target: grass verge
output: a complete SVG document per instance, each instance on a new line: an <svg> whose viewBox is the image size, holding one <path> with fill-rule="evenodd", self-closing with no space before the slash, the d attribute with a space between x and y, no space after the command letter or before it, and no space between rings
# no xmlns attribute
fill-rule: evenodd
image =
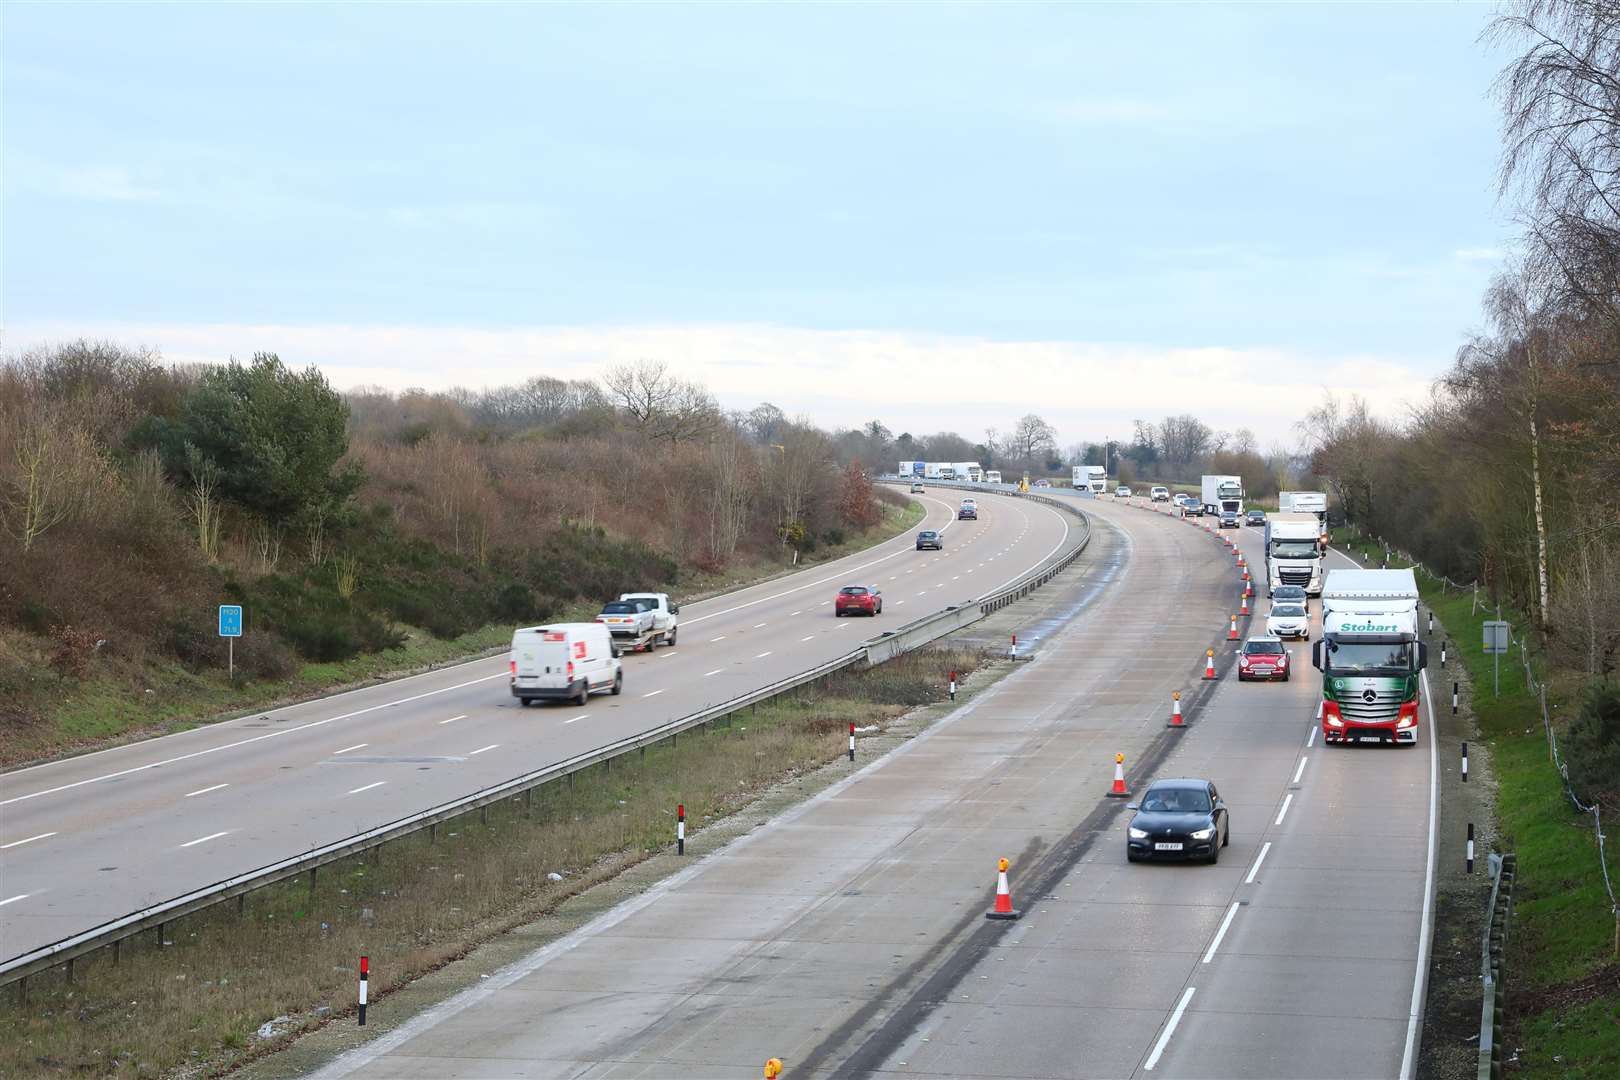
<svg viewBox="0 0 1620 1080"><path fill-rule="evenodd" d="M1620 1075L1620 981L1613 951L1615 929L1589 818L1572 810L1550 758L1537 697L1528 689L1518 653L1502 657L1499 692L1493 692L1493 659L1483 650L1483 623L1497 615L1467 592L1453 590L1421 570L1416 573L1423 600L1449 634L1448 654L1464 664L1473 690L1469 703L1488 748L1497 785L1496 820L1499 850L1518 852L1519 863L1507 974L1509 1029L1505 1037L1505 1058L1516 1058L1514 1073L1530 1080L1593 1080ZM1573 710L1581 682L1565 672L1538 672L1536 677L1548 683L1548 703L1555 710ZM1348 538L1337 545L1376 567L1383 559L1382 547L1367 541ZM1431 671L1435 695L1449 695L1444 673ZM1517 613L1503 612L1518 628L1528 625Z"/></svg>
<svg viewBox="0 0 1620 1080"><path fill-rule="evenodd" d="M170 733L462 661L502 649L510 642L511 625L484 626L454 639L441 639L420 628L400 627L406 638L400 648L362 654L344 662L306 664L289 680L229 683L224 669L198 671L175 661L155 658L100 662L84 679L62 678L49 671L47 645L26 635L0 633L0 659L30 670L43 706L37 719L10 718L0 702L0 767L9 767ZM839 544L823 545L791 567L779 560L749 564L727 574L693 578L680 593L685 602L752 584L807 565L834 560L875 545L915 528L926 513L920 503L909 501L903 507L886 504L884 520L873 528L846 536ZM561 613L556 621L593 618L596 607L579 607Z"/></svg>
<svg viewBox="0 0 1620 1080"><path fill-rule="evenodd" d="M425 834L396 842L373 855L324 868L314 881L284 882L248 896L241 912L231 902L169 926L160 945L151 934L126 943L116 965L109 950L78 962L72 984L60 970L31 980L26 1005L11 991L0 1006L0 1076L161 1076L183 1068L189 1075L216 1075L283 1045L297 1034L353 1012L359 955L371 958L373 1002L407 982L466 955L474 946L555 908L560 902L672 845L675 804L684 802L692 833L744 806L763 790L829 763L846 752L847 724L877 725L944 696L942 671L974 671L984 657L967 649L937 648L911 653L869 671L838 673L819 686L735 716L730 724L688 736L537 790L530 806L517 799L441 827L435 844Z"/></svg>

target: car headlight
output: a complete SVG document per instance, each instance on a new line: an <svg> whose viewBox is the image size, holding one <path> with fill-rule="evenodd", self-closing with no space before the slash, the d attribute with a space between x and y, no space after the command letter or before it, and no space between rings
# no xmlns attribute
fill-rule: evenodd
<svg viewBox="0 0 1620 1080"><path fill-rule="evenodd" d="M1213 826L1191 832L1191 838L1195 840L1206 840L1212 837L1215 831Z"/></svg>
<svg viewBox="0 0 1620 1080"><path fill-rule="evenodd" d="M1130 839L1139 840L1143 840L1147 839L1149 834L1146 830L1139 829L1131 826L1128 831Z"/></svg>

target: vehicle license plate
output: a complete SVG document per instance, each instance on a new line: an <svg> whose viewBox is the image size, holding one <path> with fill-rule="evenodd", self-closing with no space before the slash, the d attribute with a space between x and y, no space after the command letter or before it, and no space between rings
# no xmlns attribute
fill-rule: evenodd
<svg viewBox="0 0 1620 1080"><path fill-rule="evenodd" d="M1166 851L1178 851L1183 850L1183 844L1178 842L1155 842L1155 850Z"/></svg>

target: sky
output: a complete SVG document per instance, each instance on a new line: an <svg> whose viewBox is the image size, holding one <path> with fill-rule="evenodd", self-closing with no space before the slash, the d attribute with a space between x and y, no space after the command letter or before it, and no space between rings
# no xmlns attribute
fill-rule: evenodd
<svg viewBox="0 0 1620 1080"><path fill-rule="evenodd" d="M86 336L157 349L170 362L217 361L271 350L293 365L317 364L336 387L484 387L544 374L589 379L613 364L654 359L706 384L728 408L769 402L833 428L880 419L895 432L1008 430L1027 411L1050 419L1064 443L1129 436L1132 421L1188 412L1287 446L1298 418L1328 393L1359 393L1392 419L1420 400L1480 318L1480 295L1514 243L1513 209L1498 198L1499 115L1489 88L1505 57L1478 40L1494 9L1483 5L291 5L25 4L11 1L2 15L0 347L7 353Z"/></svg>

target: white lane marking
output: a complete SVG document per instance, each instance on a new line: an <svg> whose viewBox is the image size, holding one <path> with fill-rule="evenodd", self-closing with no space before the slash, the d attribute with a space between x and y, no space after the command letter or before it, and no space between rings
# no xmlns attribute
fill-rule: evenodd
<svg viewBox="0 0 1620 1080"><path fill-rule="evenodd" d="M207 835L181 844L180 848L187 848L204 843L217 838L227 835L230 830L226 830Z"/></svg>
<svg viewBox="0 0 1620 1080"><path fill-rule="evenodd" d="M815 635L810 635L800 639L801 643L806 642L813 640Z"/></svg>
<svg viewBox="0 0 1620 1080"><path fill-rule="evenodd" d="M716 669L705 673L704 677L710 677L714 675L720 674L725 669Z"/></svg>
<svg viewBox="0 0 1620 1080"><path fill-rule="evenodd" d="M473 756L491 750L498 748L499 744L491 744L469 752L469 756Z"/></svg>
<svg viewBox="0 0 1620 1080"><path fill-rule="evenodd" d="M1306 746L1307 749L1312 748L1318 729L1317 725L1313 724L1310 730Z"/></svg>
<svg viewBox="0 0 1620 1080"><path fill-rule="evenodd" d="M587 718L588 714L581 714L581 715L573 717L568 720L564 721L565 724L569 724Z"/></svg>
<svg viewBox="0 0 1620 1080"><path fill-rule="evenodd" d="M756 655L755 659L761 659L772 655L772 651L767 651Z"/></svg>
<svg viewBox="0 0 1620 1080"><path fill-rule="evenodd" d="M32 894L19 894L0 901L0 907L25 899Z"/></svg>
<svg viewBox="0 0 1620 1080"><path fill-rule="evenodd" d="M1308 761L1308 756L1303 756L1300 761L1293 778L1292 783L1297 784L1299 783L1304 769Z"/></svg>
<svg viewBox="0 0 1620 1080"><path fill-rule="evenodd" d="M449 724L466 718L466 714L463 714L442 720L438 722L441 725Z"/></svg>
<svg viewBox="0 0 1620 1080"><path fill-rule="evenodd" d="M227 783L220 783L188 793L182 797L189 798L198 796L222 789L230 785Z"/></svg>
<svg viewBox="0 0 1620 1080"><path fill-rule="evenodd" d="M767 623L761 622L763 623L756 624L752 627L755 629L766 627Z"/></svg>
<svg viewBox="0 0 1620 1080"><path fill-rule="evenodd" d="M726 640L726 635L721 635L710 639L710 643L714 643Z"/></svg>
<svg viewBox="0 0 1620 1080"><path fill-rule="evenodd" d="M664 692L664 689L659 689L643 694L643 698L648 698L659 695Z"/></svg>
<svg viewBox="0 0 1620 1080"><path fill-rule="evenodd" d="M1273 843L1267 840L1262 846L1253 865L1245 879L1244 884L1252 884Z"/></svg>
<svg viewBox="0 0 1620 1080"><path fill-rule="evenodd" d="M45 839L59 834L54 831L14 841L0 845L0 850L8 849L21 846L35 841Z"/></svg>
<svg viewBox="0 0 1620 1080"><path fill-rule="evenodd" d="M1240 906L1239 902L1232 902L1211 944L1202 959L1201 963L1206 964L1210 963L1229 928Z"/></svg>
<svg viewBox="0 0 1620 1080"><path fill-rule="evenodd" d="M1411 1080L1416 1063L1417 1037L1422 1017L1422 1008L1426 994L1426 985L1433 928L1433 901L1437 851L1436 846L1438 775L1437 744L1434 712L1426 670L1420 676L1428 722L1430 749L1430 781L1427 846L1428 850L1420 937L1400 1076L1401 1080Z"/></svg>
<svg viewBox="0 0 1620 1080"><path fill-rule="evenodd" d="M275 731L233 742L68 783L0 801L0 807L75 788L197 758L223 750L231 749L296 732L318 727L399 705L476 685L499 678L508 678L508 672L504 670L493 674L442 688L371 706L351 712Z"/></svg>
<svg viewBox="0 0 1620 1080"><path fill-rule="evenodd" d="M1293 797L1293 793L1288 793L1285 798L1274 822L1274 826L1280 826L1282 823L1290 807Z"/></svg>
<svg viewBox="0 0 1620 1080"><path fill-rule="evenodd" d="M367 747L369 743L360 743L334 752L332 756L336 756Z"/></svg>
<svg viewBox="0 0 1620 1080"><path fill-rule="evenodd" d="M1156 1067L1160 1058L1195 992L1196 987L1187 987L1143 1067L1145 1071L1150 1071Z"/></svg>
<svg viewBox="0 0 1620 1080"><path fill-rule="evenodd" d="M384 785L387 781L378 781L351 790L346 794L355 794L367 791Z"/></svg>

